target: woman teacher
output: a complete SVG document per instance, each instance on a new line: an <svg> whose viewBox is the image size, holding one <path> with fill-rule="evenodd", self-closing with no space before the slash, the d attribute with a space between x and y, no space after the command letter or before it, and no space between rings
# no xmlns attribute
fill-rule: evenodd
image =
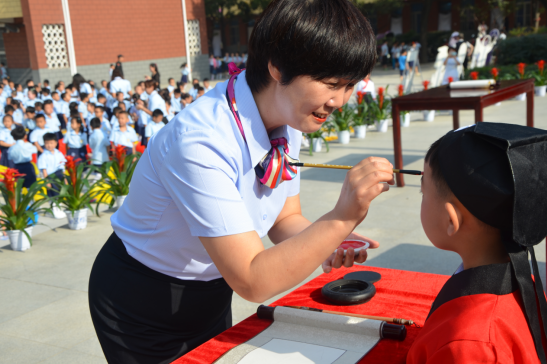
<svg viewBox="0 0 547 364"><path fill-rule="evenodd" d="M331 254L365 218L371 201L390 187L385 182L393 184L392 165L384 158L368 158L348 172L336 206L313 224L302 216L300 205L300 173L287 162L298 157L302 132L309 133L319 130L332 111L343 106L352 95L354 84L369 74L375 62L375 38L368 21L349 0L273 0L256 25L250 39L247 71L240 72L232 64L230 80L218 85L182 112L152 137L135 170L129 194L123 205L111 218L114 231L98 255L92 269L89 286L89 300L91 316L106 359L111 363L168 363L232 326L231 299L233 291L251 302L262 302L300 283L322 264L325 271L354 264L354 252ZM260 239L266 234L276 246L265 250ZM366 252L361 251L355 261L366 261ZM379 244L370 240L373 249Z"/></svg>

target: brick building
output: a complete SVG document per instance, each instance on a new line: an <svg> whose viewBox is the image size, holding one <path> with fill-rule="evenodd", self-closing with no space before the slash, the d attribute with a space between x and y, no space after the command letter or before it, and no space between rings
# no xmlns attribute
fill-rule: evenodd
<svg viewBox="0 0 547 364"><path fill-rule="evenodd" d="M124 76L134 84L150 74L149 63L157 63L161 77L162 84L166 84L169 77L180 78L181 63L187 62L187 51L190 55L193 77L202 78L209 76L207 40L204 0L96 0L91 1L73 0L0 0L0 26L3 31L3 50L0 42L0 57L6 60L10 77L18 83L30 78L40 83L45 79L55 82L59 80L70 81L72 76L76 72L97 83L104 79L108 80L110 64L115 63L118 53L124 56ZM186 38L183 16L183 1L185 5L188 33Z"/></svg>

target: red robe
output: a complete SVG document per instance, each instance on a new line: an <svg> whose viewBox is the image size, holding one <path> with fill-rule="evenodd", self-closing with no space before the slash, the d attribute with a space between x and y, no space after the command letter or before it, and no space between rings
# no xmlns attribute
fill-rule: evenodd
<svg viewBox="0 0 547 364"><path fill-rule="evenodd" d="M482 268L482 274L477 275L473 270L467 270L455 275L447 281L433 305L429 316L424 326L414 342L407 356L407 364L436 363L448 364L453 363L512 363L533 364L540 363L524 312L521 296L514 276L503 284L495 284L492 288L492 279L487 279L489 265ZM543 346L547 348L546 341L543 336ZM501 264L496 266L500 268L505 265ZM474 286L479 281L479 287Z"/></svg>

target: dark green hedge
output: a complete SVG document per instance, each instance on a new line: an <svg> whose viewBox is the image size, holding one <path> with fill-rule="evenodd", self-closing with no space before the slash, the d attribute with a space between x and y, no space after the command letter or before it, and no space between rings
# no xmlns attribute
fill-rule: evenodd
<svg viewBox="0 0 547 364"><path fill-rule="evenodd" d="M472 69L468 69L465 71L464 80L471 80L470 73L474 71L479 72L479 79L492 79L491 70L494 67L498 69L499 73L499 77L502 78L505 74L510 73L514 75L518 74L518 69L516 65L498 65L494 66L491 66L479 68ZM537 65L533 64L527 64L525 71L526 75L531 72L535 72L538 70Z"/></svg>
<svg viewBox="0 0 547 364"><path fill-rule="evenodd" d="M498 43L496 53L497 58L496 62L498 66L505 65L513 65L522 62L528 64L526 65L535 63L540 60L547 60L547 34L534 34L526 36L507 38L507 39Z"/></svg>

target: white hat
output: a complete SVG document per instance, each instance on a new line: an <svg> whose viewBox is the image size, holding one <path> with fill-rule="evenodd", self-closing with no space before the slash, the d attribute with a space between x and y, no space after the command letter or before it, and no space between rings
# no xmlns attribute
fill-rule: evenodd
<svg viewBox="0 0 547 364"><path fill-rule="evenodd" d="M456 32L453 32L451 36L452 38L457 37L459 36L459 32L455 31Z"/></svg>

